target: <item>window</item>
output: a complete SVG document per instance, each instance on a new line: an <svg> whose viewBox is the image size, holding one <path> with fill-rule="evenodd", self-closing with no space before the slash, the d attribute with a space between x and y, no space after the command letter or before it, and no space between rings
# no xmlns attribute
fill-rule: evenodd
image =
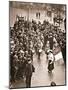
<svg viewBox="0 0 68 90"><path fill-rule="evenodd" d="M36 14L36 18L39 19L40 19L40 12L37 12Z"/></svg>
<svg viewBox="0 0 68 90"><path fill-rule="evenodd" d="M51 13L52 15L51 11L47 11L47 16L50 17L51 17Z"/></svg>

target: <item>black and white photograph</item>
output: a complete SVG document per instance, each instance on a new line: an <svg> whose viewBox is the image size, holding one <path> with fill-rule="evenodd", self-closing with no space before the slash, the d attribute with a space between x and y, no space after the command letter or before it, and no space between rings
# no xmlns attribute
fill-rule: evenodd
<svg viewBox="0 0 68 90"><path fill-rule="evenodd" d="M47 3L33 2L14 1L9 1L9 87L12 88L16 89L17 88L25 88L42 87L65 86L66 84L66 19L67 21L66 14L66 4Z"/></svg>

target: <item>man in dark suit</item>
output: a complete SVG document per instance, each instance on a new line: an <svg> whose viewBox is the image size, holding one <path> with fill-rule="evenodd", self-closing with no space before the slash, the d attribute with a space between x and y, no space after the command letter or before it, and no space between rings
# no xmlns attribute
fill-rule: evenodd
<svg viewBox="0 0 68 90"><path fill-rule="evenodd" d="M29 58L28 63L26 66L26 73L25 71L26 77L26 87L29 88L31 87L31 80L32 74L35 70L34 66L32 64L31 60Z"/></svg>

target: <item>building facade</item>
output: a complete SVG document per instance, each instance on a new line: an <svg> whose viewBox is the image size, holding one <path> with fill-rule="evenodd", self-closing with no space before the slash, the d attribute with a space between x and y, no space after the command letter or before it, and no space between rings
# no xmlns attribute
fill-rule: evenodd
<svg viewBox="0 0 68 90"><path fill-rule="evenodd" d="M25 21L26 20L32 21L32 19L36 21L38 24L39 20L42 24L44 20L49 21L49 23L54 24L54 20L53 20L55 16L56 18L58 14L59 15L63 18L64 21L65 17L65 5L55 5L51 4L37 3L27 3L15 2L11 2L10 5L10 10L9 8L10 12L10 26L13 26L16 19L16 15L24 17ZM62 29L64 27L64 23L63 23L60 25ZM58 25L58 23L55 24Z"/></svg>

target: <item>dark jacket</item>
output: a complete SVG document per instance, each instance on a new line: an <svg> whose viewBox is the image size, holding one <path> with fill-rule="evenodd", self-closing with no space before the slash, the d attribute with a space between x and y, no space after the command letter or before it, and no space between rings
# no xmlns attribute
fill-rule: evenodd
<svg viewBox="0 0 68 90"><path fill-rule="evenodd" d="M35 70L34 66L30 63L31 64L27 64L26 67L26 71L25 72L26 76L32 76L32 74Z"/></svg>

